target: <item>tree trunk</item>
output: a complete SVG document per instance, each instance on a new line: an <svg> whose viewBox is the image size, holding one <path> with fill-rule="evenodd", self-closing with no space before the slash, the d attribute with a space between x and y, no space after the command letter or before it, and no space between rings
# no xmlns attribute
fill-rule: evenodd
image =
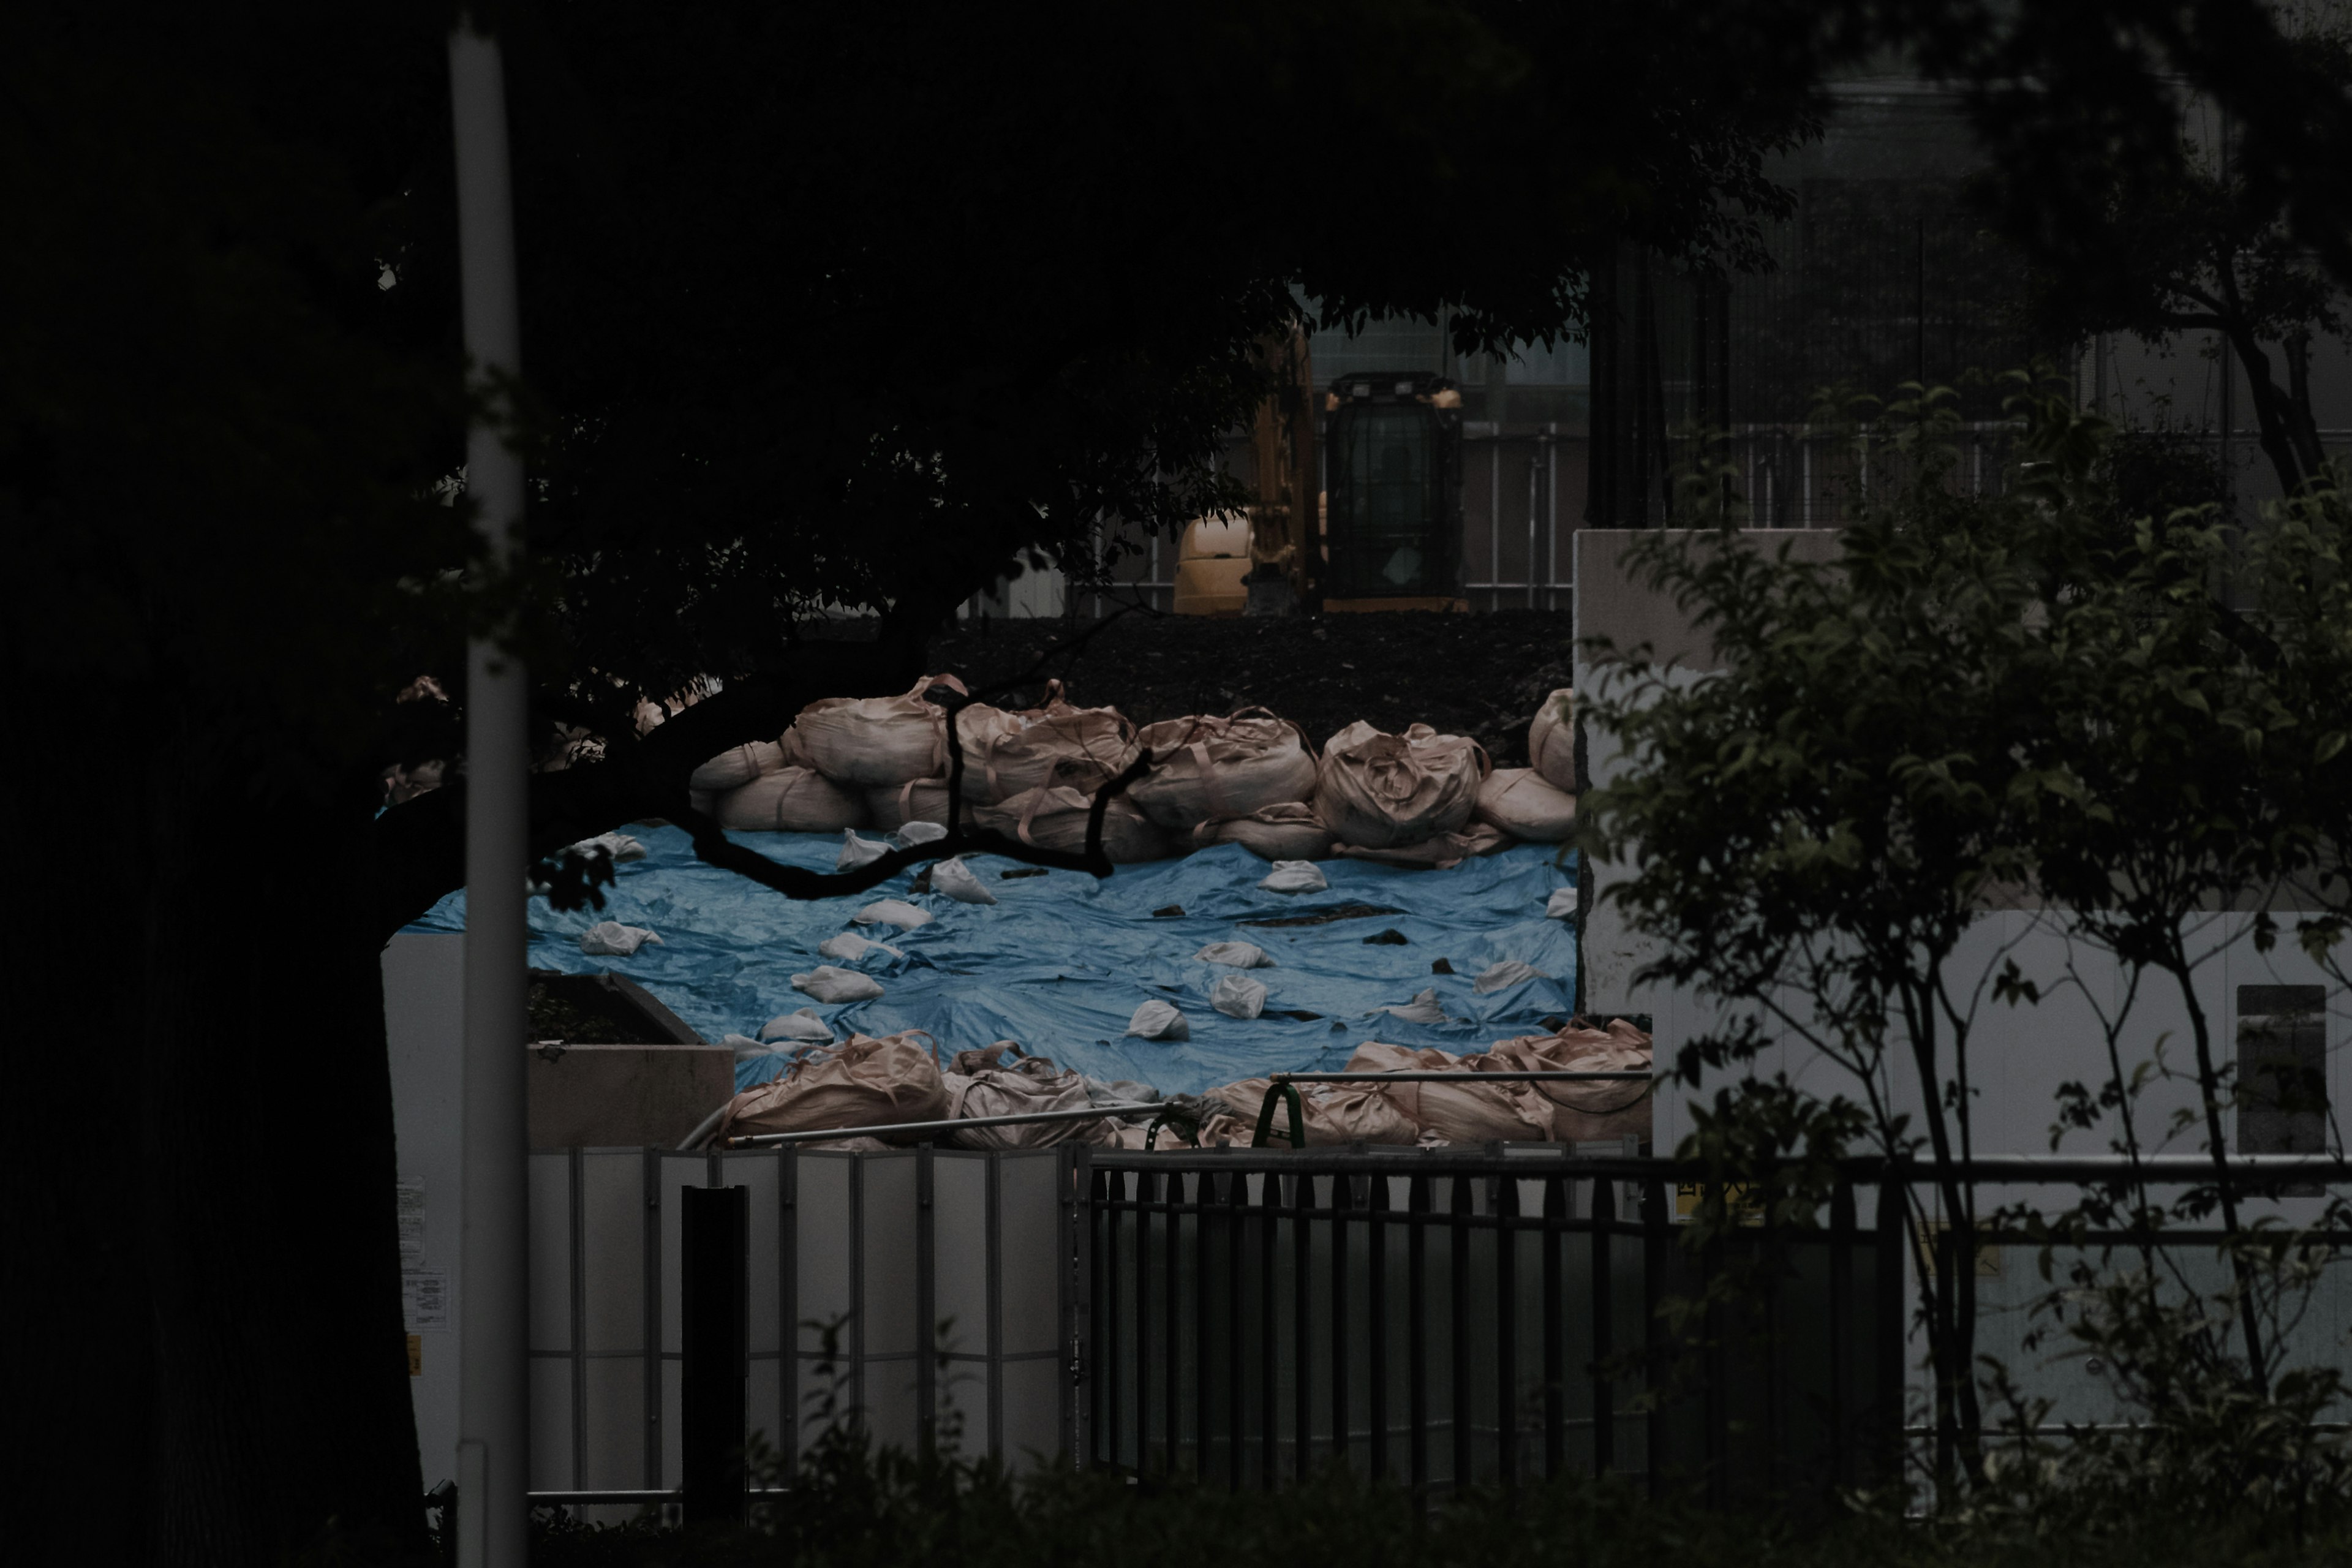
<svg viewBox="0 0 2352 1568"><path fill-rule="evenodd" d="M351 780L335 801L288 801L240 813L226 792L180 789L167 770L158 776L155 909L148 931L141 1142L149 1173L143 1226L152 1273L158 1558L173 1563L249 1563L332 1536L365 1549L422 1546L422 1486L407 1383L394 1203L396 1156L366 846L373 811L365 777Z"/></svg>
<svg viewBox="0 0 2352 1568"><path fill-rule="evenodd" d="M390 1091L365 852L373 805L360 777L332 801L254 800L252 758L225 759L199 735L156 731L154 714L187 710L166 692L117 704L85 690L50 742L7 771L10 819L26 827L17 868L19 992L6 1142L18 1168L9 1253L23 1276L11 1425L36 1438L10 1476L18 1495L36 1499L11 1540L24 1561L249 1565L335 1539L368 1556L415 1554L425 1546L400 1308ZM284 756L268 772L302 777L301 761Z"/></svg>

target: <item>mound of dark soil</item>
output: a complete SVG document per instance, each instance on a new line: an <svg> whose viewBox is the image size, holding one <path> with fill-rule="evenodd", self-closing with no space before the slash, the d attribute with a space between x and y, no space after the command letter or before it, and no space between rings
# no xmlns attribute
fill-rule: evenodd
<svg viewBox="0 0 2352 1568"><path fill-rule="evenodd" d="M1025 705L1039 699L1045 678L1060 677L1076 703L1116 706L1138 724L1256 704L1297 722L1317 745L1359 718L1392 732L1417 721L1478 740L1497 766L1526 766L1528 724L1542 696L1570 683L1573 637L1567 614L1507 611L1483 615L1392 613L1226 619L1132 614L1106 624L1080 645L1047 658L1049 650L1088 629L1056 620L968 622L933 642L930 668L956 673L975 691L1026 674L1024 686L990 699L1002 706Z"/></svg>

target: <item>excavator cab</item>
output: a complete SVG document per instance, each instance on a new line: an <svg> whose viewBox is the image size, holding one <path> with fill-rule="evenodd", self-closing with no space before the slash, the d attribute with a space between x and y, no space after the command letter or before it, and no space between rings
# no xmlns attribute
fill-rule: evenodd
<svg viewBox="0 0 2352 1568"><path fill-rule="evenodd" d="M1326 609L1462 608L1458 546L1461 536L1461 403L1459 392L1444 377L1424 373L1397 372L1352 374L1333 384L1326 398L1326 541L1329 559L1323 585Z"/></svg>

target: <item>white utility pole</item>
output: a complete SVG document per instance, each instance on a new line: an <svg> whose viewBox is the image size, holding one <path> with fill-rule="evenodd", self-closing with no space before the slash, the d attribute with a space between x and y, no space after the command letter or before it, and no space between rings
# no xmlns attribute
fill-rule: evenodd
<svg viewBox="0 0 2352 1568"><path fill-rule="evenodd" d="M457 1519L461 1568L526 1568L529 1516L527 1142L525 1094L527 765L525 670L483 627L468 643L462 1145L463 1243L458 1293L460 1397ZM466 15L449 38L464 337L478 376L519 374L519 321L507 130L500 49ZM517 563L520 549L525 483L520 461L495 424L476 423L467 438L467 478L493 572Z"/></svg>

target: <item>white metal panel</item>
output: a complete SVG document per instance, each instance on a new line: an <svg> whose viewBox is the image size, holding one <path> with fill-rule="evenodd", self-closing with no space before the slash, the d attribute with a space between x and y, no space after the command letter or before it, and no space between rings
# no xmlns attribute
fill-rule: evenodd
<svg viewBox="0 0 2352 1568"><path fill-rule="evenodd" d="M781 1446L787 1430L788 1413L782 1400L781 1360L773 1357L751 1361L746 1384L746 1442L757 1436L772 1446Z"/></svg>
<svg viewBox="0 0 2352 1568"><path fill-rule="evenodd" d="M912 1453L919 1440L915 1361L911 1358L867 1362L865 1372L866 1401L868 1427L876 1443Z"/></svg>
<svg viewBox="0 0 2352 1568"><path fill-rule="evenodd" d="M1001 1260L1002 1350L1004 1355L1058 1351L1060 1269L1058 1154L1051 1151L1001 1155Z"/></svg>
<svg viewBox="0 0 2352 1568"><path fill-rule="evenodd" d="M916 1305L918 1269L916 1190L917 1157L911 1153L864 1154L860 1223L862 1352L865 1356L920 1353L929 1349L928 1325L919 1322Z"/></svg>
<svg viewBox="0 0 2352 1568"><path fill-rule="evenodd" d="M530 1307L529 1345L532 1352L565 1352L571 1350L572 1305L571 1158L568 1152L531 1153L528 1158L529 1203Z"/></svg>
<svg viewBox="0 0 2352 1568"><path fill-rule="evenodd" d="M445 1274L456 1295L461 1295L461 1053L464 937L404 933L393 938L382 956L388 1067L394 1107L399 1176L423 1185L422 1269ZM419 1373L409 1380L423 1479L428 1486L455 1478L458 1417L458 1341L453 1329L419 1333Z"/></svg>
<svg viewBox="0 0 2352 1568"><path fill-rule="evenodd" d="M682 1366L679 1360L666 1358L661 1366L661 1407L659 1426L661 1463L659 1486L677 1487L682 1482Z"/></svg>
<svg viewBox="0 0 2352 1568"><path fill-rule="evenodd" d="M1006 1362L998 1369L1003 1390L1003 1458L1011 1468L1028 1468L1034 1456L1040 1466L1051 1466L1060 1456L1062 1438L1061 1400L1064 1385L1061 1363L1054 1358Z"/></svg>
<svg viewBox="0 0 2352 1568"><path fill-rule="evenodd" d="M778 1351L782 1336L781 1255L779 1249L780 1155L772 1152L740 1152L723 1156L720 1166L722 1184L747 1188L749 1213L749 1352L756 1355Z"/></svg>
<svg viewBox="0 0 2352 1568"><path fill-rule="evenodd" d="M636 1151L590 1150L583 1152L583 1258L584 1348L592 1354L642 1352L645 1347L644 1275L645 1201L642 1154ZM596 1482L604 1486L641 1484L629 1480Z"/></svg>
<svg viewBox="0 0 2352 1568"><path fill-rule="evenodd" d="M853 1277L852 1185L861 1157L853 1153L801 1152L795 1156L797 1191L794 1205L798 1308L794 1319L799 1350L814 1353L822 1347L824 1325L841 1322L844 1335L856 1303Z"/></svg>
<svg viewBox="0 0 2352 1568"><path fill-rule="evenodd" d="M984 1354L988 1347L989 1155L940 1151L933 1155L934 1234L932 1325L947 1322L945 1349Z"/></svg>
<svg viewBox="0 0 2352 1568"><path fill-rule="evenodd" d="M637 1356L591 1357L585 1365L585 1442L580 1485L592 1489L635 1489L645 1485L645 1382L643 1360Z"/></svg>
<svg viewBox="0 0 2352 1568"><path fill-rule="evenodd" d="M707 1155L665 1154L660 1157L659 1214L659 1277L661 1349L666 1355L679 1354L682 1344L682 1277L679 1262L682 1258L682 1202L677 1194L686 1187L701 1188L707 1185L709 1161Z"/></svg>
<svg viewBox="0 0 2352 1568"><path fill-rule="evenodd" d="M573 1487L573 1414L572 1367L569 1357L541 1357L531 1359L530 1370L530 1488L534 1490L568 1489Z"/></svg>

